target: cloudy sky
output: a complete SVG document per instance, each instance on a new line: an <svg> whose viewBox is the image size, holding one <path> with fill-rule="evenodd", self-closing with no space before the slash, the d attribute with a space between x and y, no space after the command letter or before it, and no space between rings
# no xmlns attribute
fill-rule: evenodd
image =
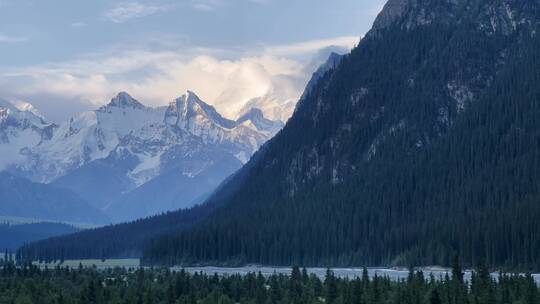
<svg viewBox="0 0 540 304"><path fill-rule="evenodd" d="M0 97L15 102L27 101L33 103L49 120L60 121L83 110L93 109L107 102L116 92L126 91L147 105L164 105L190 88L227 116L234 118L237 108L250 99L268 94L284 100L298 98L309 76L330 50L345 50L353 47L370 27L374 19L384 4L384 0L141 0L135 1L95 0L0 0Z"/></svg>

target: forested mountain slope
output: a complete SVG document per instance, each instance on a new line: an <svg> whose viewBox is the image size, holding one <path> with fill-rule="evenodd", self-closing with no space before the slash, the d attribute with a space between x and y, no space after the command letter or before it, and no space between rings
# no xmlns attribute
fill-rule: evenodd
<svg viewBox="0 0 540 304"><path fill-rule="evenodd" d="M537 2L509 1L457 1L451 2L417 1L405 8L399 18L383 27L379 18L374 30L300 105L287 127L270 143L264 156L255 164L248 182L215 214L195 229L156 241L145 253L147 263L182 263L236 261L244 263L322 265L447 264L456 252L468 264L475 264L483 257L491 265L540 267L539 243L540 195L540 135L539 40L535 30L538 17ZM520 22L505 21L508 16L519 17Z"/></svg>
<svg viewBox="0 0 540 304"><path fill-rule="evenodd" d="M516 1L459 0L455 1L391 0L376 21L373 29L352 53L344 57L338 67L327 73L304 97L284 129L261 150L247 165L207 202L207 206L223 206L191 228L156 239L145 249L144 260L147 264L228 263L331 265L449 264L456 252L468 266L484 258L489 265L540 269L540 103L540 39L537 34L540 17L538 1ZM40 242L18 252L24 258L56 258L59 248L72 246L68 254L79 255L74 242L62 243Z"/></svg>
<svg viewBox="0 0 540 304"><path fill-rule="evenodd" d="M14 251L19 247L27 243L67 234L74 233L81 230L67 224L57 223L42 222L40 223L19 224L15 225L5 224L0 224L0 248L7 249L10 251Z"/></svg>

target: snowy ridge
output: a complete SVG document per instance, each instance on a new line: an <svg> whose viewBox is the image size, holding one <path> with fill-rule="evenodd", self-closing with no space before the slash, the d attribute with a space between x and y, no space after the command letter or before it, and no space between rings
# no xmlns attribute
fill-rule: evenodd
<svg viewBox="0 0 540 304"><path fill-rule="evenodd" d="M147 107L124 92L119 93L107 104L94 111L84 112L58 125L48 124L30 104L16 106L6 101L0 101L0 170L40 183L50 184L56 188L64 188L76 193L93 207L103 211L114 222L127 221L180 208L186 208L198 203L209 194L226 178L246 163L262 144L272 137L283 127L283 123L266 119L259 109L252 109L236 121L227 119L199 98L195 93L189 91L166 106Z"/></svg>
<svg viewBox="0 0 540 304"><path fill-rule="evenodd" d="M0 156L0 171L18 163L22 163L26 160L26 156L29 148L34 147L45 141L50 139L56 126L53 124L48 124L40 117L28 110L21 110L11 103L0 99Z"/></svg>
<svg viewBox="0 0 540 304"><path fill-rule="evenodd" d="M28 104L23 112L8 102L0 101L0 153L6 156L0 163L0 170L8 169L16 171L34 181L48 183L96 160L114 158L119 162L129 159L131 164L127 167L126 176L138 187L159 175L169 163L161 160L165 154L170 159L177 159L185 157L203 147L213 147L230 153L243 163L267 140L283 126L266 119L260 114L242 117L241 121L234 121L224 118L211 106L202 101L195 93L189 91L165 107L150 108L145 106L124 92L119 93L110 103L97 110L83 113L57 126L47 123L34 113L35 109ZM170 151L181 145L184 155L169 156ZM195 176L202 168L192 168L192 172L183 167L186 176ZM43 137L44 129L51 129L47 137Z"/></svg>
<svg viewBox="0 0 540 304"><path fill-rule="evenodd" d="M285 123L292 115L297 104L297 100L285 100L275 95L272 91L262 96L254 98L248 101L240 111L240 118L253 109L258 109L265 113L266 118L273 121Z"/></svg>

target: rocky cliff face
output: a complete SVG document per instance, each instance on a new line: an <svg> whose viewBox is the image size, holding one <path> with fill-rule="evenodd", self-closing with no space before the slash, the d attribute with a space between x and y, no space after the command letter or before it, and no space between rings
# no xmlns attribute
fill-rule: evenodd
<svg viewBox="0 0 540 304"><path fill-rule="evenodd" d="M533 28L538 22L536 17L538 1L534 0L513 0L493 1L489 2L478 0L389 0L375 21L373 29L373 34L379 31L394 25L404 28L409 29L424 25L436 23L451 25L469 23L490 34L501 33L505 35L509 35L516 32L519 28L526 27Z"/></svg>
<svg viewBox="0 0 540 304"><path fill-rule="evenodd" d="M410 9L410 7L416 4L417 0L389 0L385 5L382 11L379 15L374 23L373 30L379 30L385 28L391 25L401 19L404 14Z"/></svg>
<svg viewBox="0 0 540 304"><path fill-rule="evenodd" d="M511 54L527 39L535 35L539 20L539 2L508 0L503 1L457 0L440 1L428 0L390 0L377 18L372 29L362 41L359 48L343 59L341 69L322 78L316 89L310 90L310 96L298 104L297 126L310 124L314 128L323 128L325 135L305 145L291 156L287 178L290 195L294 195L304 186L323 178L333 184L337 184L356 172L363 163L367 163L386 151L397 136L408 143L400 147L411 153L415 153L449 132L461 115L489 89L501 71L508 65ZM377 83L374 78L384 74L387 79ZM346 152L354 145L355 153ZM333 87L341 87L340 92L334 92Z"/></svg>

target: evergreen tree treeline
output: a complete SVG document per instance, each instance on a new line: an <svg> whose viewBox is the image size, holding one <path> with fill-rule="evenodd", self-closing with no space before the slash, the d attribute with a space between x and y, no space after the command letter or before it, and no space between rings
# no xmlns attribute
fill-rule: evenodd
<svg viewBox="0 0 540 304"><path fill-rule="evenodd" d="M426 278L421 271L411 271L407 280L393 281L388 278L376 276L370 279L365 269L363 276L353 279L336 277L329 269L323 281L313 274L308 275L307 271L294 267L290 276L282 275L272 275L268 277L257 274L219 276L197 273L191 274L184 271L172 272L167 270L149 269L128 270L119 268L101 271L91 268L70 269L66 268L43 269L28 265L17 268L12 262L0 265L0 303L81 304L131 304L135 303L148 304L228 304L239 303L274 304L380 304L505 304L510 303L539 304L539 289L531 275L511 275L501 274L498 280L492 279L485 268L477 269L470 282L464 282L462 277L456 276L441 278L430 277ZM461 273L461 269L454 269L453 273Z"/></svg>

